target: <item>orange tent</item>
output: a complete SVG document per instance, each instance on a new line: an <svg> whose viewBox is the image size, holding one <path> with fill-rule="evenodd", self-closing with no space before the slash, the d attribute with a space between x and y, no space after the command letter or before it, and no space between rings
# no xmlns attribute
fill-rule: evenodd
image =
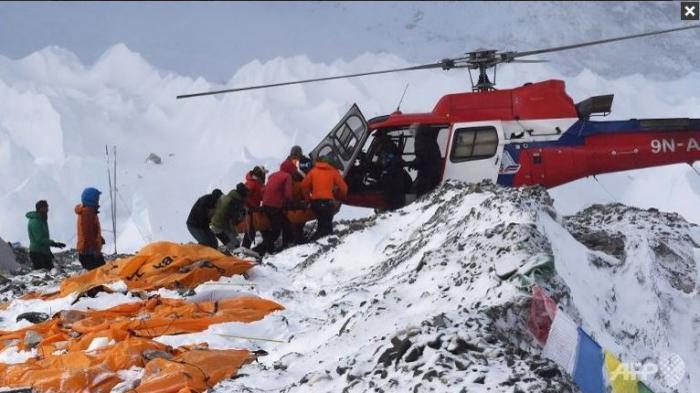
<svg viewBox="0 0 700 393"><path fill-rule="evenodd" d="M0 345L14 344L26 351L25 338L30 331L40 335L37 357L21 364L11 365L0 364L0 385L13 387L30 386L42 392L108 392L121 381L116 371L133 367L146 367L146 374L136 392L178 392L185 388L195 391L202 391L226 377L233 375L241 365L250 360L251 353L239 350L183 352L171 360L155 359L145 365L144 355L146 351L174 352L164 345L151 340L157 336L204 331L212 324L227 322L250 322L259 320L271 312L283 309L279 304L252 295L212 302L189 303L183 300L156 297L140 302L124 304L103 311L63 311L50 320L12 332L0 332ZM110 346L89 351L91 343L98 338L104 338L117 343Z"/></svg>
<svg viewBox="0 0 700 393"><path fill-rule="evenodd" d="M21 364L0 364L0 386L19 387L29 386L40 392L109 392L122 381L117 371L137 367L144 368L144 375L132 391L146 393L168 393L201 392L236 373L239 367L255 357L247 350L210 350L201 347L172 349L151 339L160 336L204 331L211 325L226 322L250 322L260 320L270 313L284 308L275 302L254 296L244 296L216 301L194 302L153 296L145 300L120 305L104 310L63 310L44 322L13 331L0 331L0 349L15 345L19 350L29 350L28 345L36 346L37 356ZM45 298L66 296L74 292L83 293L122 279L130 290L146 291L161 288L191 288L203 282L246 272L254 263L228 256L210 248L193 244L183 245L165 242L157 242L146 246L135 256L114 261L100 268L63 281L58 292L49 295L29 294L22 298ZM92 343L100 337L106 346L88 351Z"/></svg>
<svg viewBox="0 0 700 393"><path fill-rule="evenodd" d="M223 379L233 376L241 366L255 358L248 350L217 350L181 348L175 350L150 339L131 337L115 345L90 352L70 352L40 360L32 359L22 364L12 365L0 365L0 385L10 387L31 387L38 392L93 393L108 393L122 381L117 371L137 367L144 368L144 375L132 391L143 393L154 393L203 392Z"/></svg>
<svg viewBox="0 0 700 393"><path fill-rule="evenodd" d="M144 301L119 305L106 310L84 312L73 310L60 312L51 319L19 330L8 332L0 332L0 349L13 340L21 340L18 344L19 349L25 349L24 340L27 333L32 331L41 335L42 339L38 345L42 353L52 353L58 349L67 349L73 351L85 350L96 337L104 337L120 341L132 336L153 338L159 336L203 331L213 324L228 322L253 322L261 319L273 311L282 310L282 306L272 301L253 296L244 296L216 301L193 303L177 299L165 299L157 296Z"/></svg>
<svg viewBox="0 0 700 393"><path fill-rule="evenodd" d="M43 298L47 299L63 297L75 292L82 293L101 285L122 280L130 290L143 290L148 291L163 288L177 289L182 288L193 288L204 282L245 273L256 263L226 255L212 248L195 244L179 244L168 242L156 242L148 245L142 249L134 256L112 261L101 267L84 273L80 275L63 280L57 293L43 295L36 293L29 293L21 299Z"/></svg>

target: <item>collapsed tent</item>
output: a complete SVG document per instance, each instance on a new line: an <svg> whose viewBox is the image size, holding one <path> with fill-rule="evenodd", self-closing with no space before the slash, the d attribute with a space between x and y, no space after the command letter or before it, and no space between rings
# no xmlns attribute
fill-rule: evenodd
<svg viewBox="0 0 700 393"><path fill-rule="evenodd" d="M272 301L253 296L242 296L218 301L192 302L176 299L166 299L156 296L145 301L122 304L105 310L91 311L64 310L56 314L52 319L21 329L9 332L0 331L0 348L5 348L9 342L23 351L36 346L44 354L66 349L70 351L87 350L95 338L101 337L113 340L120 341L132 336L151 338L166 335L196 332L204 330L213 324L228 322L251 322L259 320L273 311L282 310L282 306ZM27 334L40 338L34 342L27 341Z"/></svg>
<svg viewBox="0 0 700 393"><path fill-rule="evenodd" d="M12 365L0 364L0 385L10 387L31 387L34 391L45 392L85 392L106 393L122 382L119 371L136 367L145 369L141 381L133 381L133 391L144 393L155 393L202 392L220 381L233 375L242 365L255 359L254 355L246 350L210 350L204 347L172 349L165 345L149 339L131 337L112 346L88 352L80 351L48 356L43 359L31 359L25 363Z"/></svg>
<svg viewBox="0 0 700 393"><path fill-rule="evenodd" d="M196 352L184 349L174 350L151 339L159 336L203 331L213 324L225 322L250 322L259 320L271 312L284 309L280 304L254 296L244 296L212 302L193 303L176 299L163 299L157 296L144 301L124 304L102 311L63 310L50 320L11 332L0 332L0 346L13 346L26 351L36 349L37 356L22 364L10 365L0 364L0 386L20 387L28 385L41 392L108 392L122 381L117 371L137 367L145 367L145 376L135 390L139 392L178 392L185 387L191 391L202 391L224 378L232 376L242 364L254 358L248 350L211 351L200 347ZM147 360L155 354L163 358ZM105 343L103 347L94 343Z"/></svg>
<svg viewBox="0 0 700 393"><path fill-rule="evenodd" d="M129 290L151 291L161 288L177 289L186 288L193 288L202 283L247 272L256 263L235 257L228 256L212 248L195 244L180 244L168 242L155 242L144 247L135 256L114 260L99 268L87 272L81 275L63 280L59 292L47 294L27 294L23 299L39 298L48 299L67 296L74 292L83 293L98 286L123 280Z"/></svg>
<svg viewBox="0 0 700 393"><path fill-rule="evenodd" d="M231 377L244 364L256 357L248 350L209 350L205 344L174 349L152 340L158 336L200 332L212 325L227 322L254 322L283 307L275 302L250 295L213 301L194 302L151 295L143 301L127 303L103 310L63 310L54 314L51 319L14 331L0 331L0 349L18 351L34 356L20 364L0 364L0 386L15 387L29 387L40 392L110 392L118 385L127 383L121 372L133 368L142 369L142 376L126 389L137 392L179 393L204 391L224 378ZM192 288L203 282L246 272L254 263L223 254L209 247L159 242L146 246L135 256L114 261L102 267L62 282L59 290L49 294L31 294L25 297L48 299L93 291L115 281L123 281L128 289L147 296L146 291L162 288Z"/></svg>

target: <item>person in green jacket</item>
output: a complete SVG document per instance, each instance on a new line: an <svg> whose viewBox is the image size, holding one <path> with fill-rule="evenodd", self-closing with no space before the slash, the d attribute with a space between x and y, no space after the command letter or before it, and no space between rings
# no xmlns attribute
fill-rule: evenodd
<svg viewBox="0 0 700 393"><path fill-rule="evenodd" d="M246 214L245 202L248 192L247 188L243 183L239 183L236 188L219 200L213 214L209 227L216 236L227 248L232 249L239 247L240 243L235 226L245 218Z"/></svg>
<svg viewBox="0 0 700 393"><path fill-rule="evenodd" d="M49 270L53 268L53 255L49 247L65 248L65 244L51 240L47 221L48 211L48 203L44 200L40 200L35 204L36 210L25 213L28 219L29 251L30 257L34 270L45 269Z"/></svg>

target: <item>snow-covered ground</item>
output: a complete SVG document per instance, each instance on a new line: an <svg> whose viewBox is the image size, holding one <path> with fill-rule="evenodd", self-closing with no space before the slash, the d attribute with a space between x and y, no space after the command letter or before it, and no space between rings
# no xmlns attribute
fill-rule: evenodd
<svg viewBox="0 0 700 393"><path fill-rule="evenodd" d="M508 272L534 262L552 260L557 271L533 277L555 299L563 310L605 347L626 362L658 363L660 357L675 353L684 363L683 379L672 388L681 393L692 393L700 377L700 364L696 356L700 332L698 294L699 229L676 214L633 208L617 204L595 206L571 216L559 215L549 194L540 187L512 189L486 184L470 185L450 182L434 193L398 211L338 224L336 235L265 258L263 265L252 268L246 280L237 276L199 286L187 298L194 300L218 299L252 293L278 302L286 308L252 324L228 323L213 325L204 332L157 338L170 346L207 342L214 348L264 349L269 355L241 369L237 378L217 385L216 392L339 391L409 391L418 390L487 392L540 391L577 392L570 377L541 355L541 350L527 330L530 290ZM73 307L103 308L129 300L128 295L103 294L94 299L83 299ZM48 306L25 302L0 312L4 329L16 329L15 317L20 311ZM655 391L668 391L665 380L658 374L644 377ZM2 358L17 362L30 354L7 351ZM160 290L162 296L182 297L175 291ZM52 313L64 306L60 299L51 304Z"/></svg>
<svg viewBox="0 0 700 393"><path fill-rule="evenodd" d="M441 95L467 89L465 72L424 71L371 77L177 101L175 95L224 87L199 78L183 77L148 63L141 55L120 44L108 49L94 64L82 64L72 52L52 46L16 61L0 56L0 233L5 240L27 242L25 212L33 209L36 199L47 199L51 207L49 220L53 238L70 244L75 241L75 218L73 210L84 187L95 186L103 191L102 223L106 233L111 230L108 208L105 145L117 146L117 198L118 214L117 227L119 251L133 251L151 240L185 241L189 238L184 222L194 199L216 187L231 189L254 165L263 164L274 170L294 143L309 151L355 101L368 117L392 112L406 84L410 85L402 107L403 112L430 111ZM688 165L599 176L600 184L588 178L552 191L559 209L570 214L592 203L617 201L632 205L678 212L690 221L700 222L700 205L687 202L697 200L700 178ZM678 79L661 82L634 75L609 80L586 70L566 79L570 95L577 101L596 94L616 93L612 118L667 117L700 117L700 73L695 72ZM234 86L338 74L411 65L403 59L390 54L365 54L349 61L338 60L331 63L314 63L304 56L277 58L264 63L254 61L237 70L225 86ZM543 63L501 67L498 77L500 87L518 86L524 82L563 77L552 67ZM344 216L368 215L367 209L343 209ZM152 152L162 159L161 166L145 160ZM113 235L105 233L110 244Z"/></svg>

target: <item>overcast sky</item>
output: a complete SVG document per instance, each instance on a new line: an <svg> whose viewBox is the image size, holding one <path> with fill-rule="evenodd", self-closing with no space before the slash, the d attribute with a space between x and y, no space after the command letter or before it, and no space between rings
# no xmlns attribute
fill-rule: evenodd
<svg viewBox="0 0 700 393"><path fill-rule="evenodd" d="M240 66L255 59L265 61L277 56L306 55L315 61L330 61L341 58L348 60L366 52L392 52L411 62L430 62L480 47L490 46L498 49L525 50L681 25L677 2L590 2L528 3L514 2L492 3L462 2L283 2L205 2L0 2L0 54L12 58L18 58L50 45L58 45L74 52L86 63L92 63L110 46L122 42L157 66L189 76L203 76L215 82L226 82ZM655 76L680 75L700 64L700 51L682 50L686 44L697 43L700 33L684 33L668 38L655 38L619 46L581 50L548 57L565 72L578 72L583 66L604 74L619 74L648 71L646 67L654 67ZM678 57L672 62L649 62L650 48L678 49Z"/></svg>

